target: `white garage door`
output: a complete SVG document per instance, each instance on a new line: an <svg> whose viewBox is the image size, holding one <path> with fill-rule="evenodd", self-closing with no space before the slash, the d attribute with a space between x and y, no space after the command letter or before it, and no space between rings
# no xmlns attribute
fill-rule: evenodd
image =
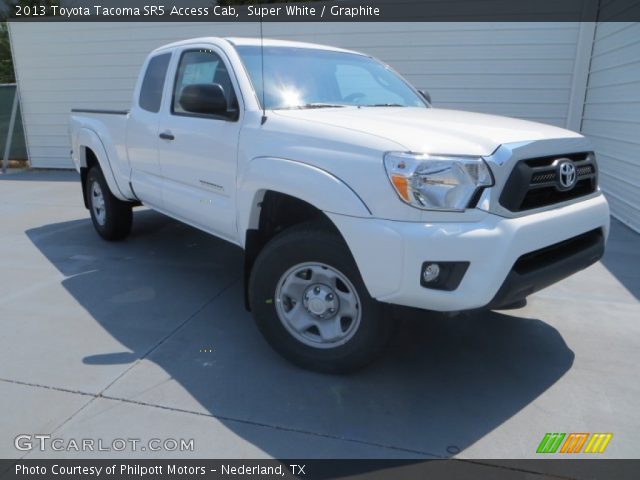
<svg viewBox="0 0 640 480"><path fill-rule="evenodd" d="M609 200L613 215L640 232L640 23L599 23L597 27L591 63L582 127L582 132L590 137L595 146L599 162L601 187Z"/></svg>
<svg viewBox="0 0 640 480"><path fill-rule="evenodd" d="M264 36L331 44L367 52L389 63L418 87L429 90L436 106L464 109L512 116L565 126L571 106L571 90L580 29L578 23L344 23L264 24ZM67 122L70 109L86 107L121 109L128 107L139 68L149 50L169 42L197 36L259 36L259 24L147 23L17 23L10 25L31 165L41 167L70 167Z"/></svg>

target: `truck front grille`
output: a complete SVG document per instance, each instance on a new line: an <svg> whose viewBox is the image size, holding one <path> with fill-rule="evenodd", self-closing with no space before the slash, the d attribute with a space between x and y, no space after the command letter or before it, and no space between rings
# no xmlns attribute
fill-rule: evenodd
<svg viewBox="0 0 640 480"><path fill-rule="evenodd" d="M588 152L566 155L542 157L518 161L511 173L500 196L500 204L509 211L519 212L547 206L588 195L596 191L597 187L597 166L594 155ZM569 189L564 189L560 182L559 163L570 160L575 168L576 178L575 184Z"/></svg>

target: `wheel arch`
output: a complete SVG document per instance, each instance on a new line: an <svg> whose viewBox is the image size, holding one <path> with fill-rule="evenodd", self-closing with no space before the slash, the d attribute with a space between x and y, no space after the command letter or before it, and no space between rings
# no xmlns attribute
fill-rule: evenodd
<svg viewBox="0 0 640 480"><path fill-rule="evenodd" d="M269 157L257 157L249 163L238 183L238 230L242 242L245 231L258 228L261 211L261 204L267 192L275 192L292 197L311 205L320 211L358 217L371 217L371 212L364 202L351 187L334 175L318 167L288 159Z"/></svg>
<svg viewBox="0 0 640 480"><path fill-rule="evenodd" d="M334 232L344 239L337 227L324 212L329 212L368 218L371 213L360 197L345 183L328 172L313 166L291 160L261 157L251 162L238 188L239 232L245 254L244 270L245 304L249 310L248 293L248 279L255 260L264 246L276 235L287 228L304 222L313 221Z"/></svg>
<svg viewBox="0 0 640 480"><path fill-rule="evenodd" d="M116 198L125 201L130 200L122 192L116 180L110 164L108 155L98 135L94 131L84 128L78 132L76 141L78 146L80 172L82 183L82 189L85 206L88 208L86 197L86 177L89 169L95 166L99 166L111 191Z"/></svg>

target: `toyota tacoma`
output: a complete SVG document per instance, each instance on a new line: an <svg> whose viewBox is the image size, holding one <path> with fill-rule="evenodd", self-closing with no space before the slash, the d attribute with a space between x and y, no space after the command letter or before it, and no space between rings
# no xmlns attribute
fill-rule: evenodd
<svg viewBox="0 0 640 480"><path fill-rule="evenodd" d="M143 205L237 245L244 250L245 301L266 340L285 357L303 367L326 372L346 372L362 367L382 352L393 330L386 308L391 304L439 312L502 308L522 302L527 296L592 264L602 257L609 226L608 204L599 189L596 159L589 141L578 133L539 123L484 114L433 108L428 93L419 91L384 63L364 54L327 46L294 42L241 38L199 38L171 44L152 51L143 65L129 110L73 109L70 121L73 161L81 175L83 198L97 232L108 241L126 238L132 227L132 207Z"/></svg>

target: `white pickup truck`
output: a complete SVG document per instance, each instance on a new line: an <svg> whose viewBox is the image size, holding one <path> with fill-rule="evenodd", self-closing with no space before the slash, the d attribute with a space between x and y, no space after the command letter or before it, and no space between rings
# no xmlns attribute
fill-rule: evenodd
<svg viewBox="0 0 640 480"><path fill-rule="evenodd" d="M386 65L369 56L332 47L293 42L240 38L199 38L167 45L152 52L144 63L129 111L73 110L70 123L73 161L81 174L84 200L98 234L108 240L122 240L132 228L132 207L142 204L244 248L246 302L268 342L285 357L304 367L327 372L347 372L367 364L383 350L392 330L385 306L392 304L442 312L505 307L521 302L526 296L596 262L602 256L609 227L609 208L597 185L597 164L589 142L577 133L548 125L490 115L432 108L428 93L417 90Z"/></svg>

